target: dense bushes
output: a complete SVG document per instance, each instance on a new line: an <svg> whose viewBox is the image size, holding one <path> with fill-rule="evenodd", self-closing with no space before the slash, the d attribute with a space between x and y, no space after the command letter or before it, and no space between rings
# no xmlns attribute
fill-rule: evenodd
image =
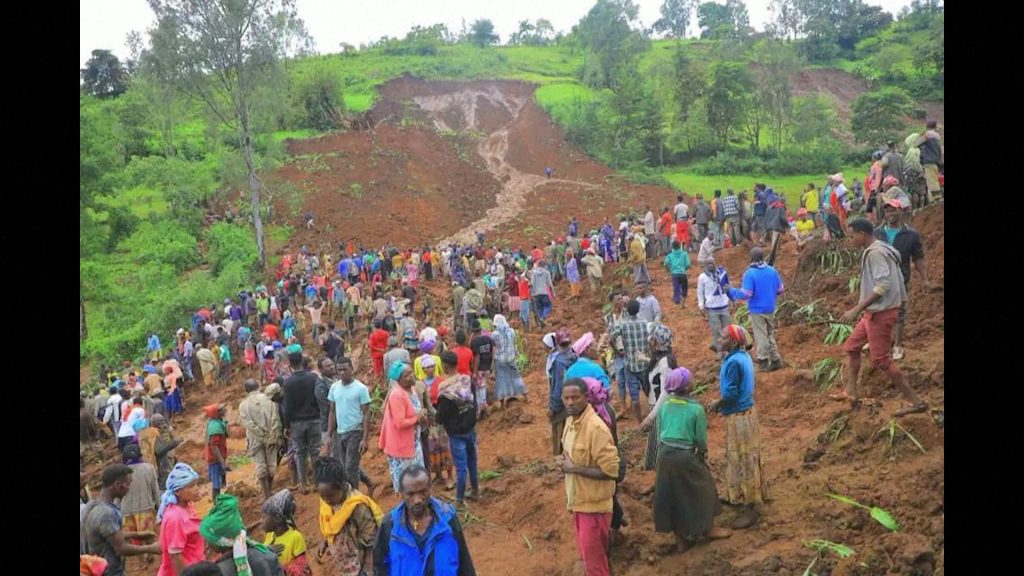
<svg viewBox="0 0 1024 576"><path fill-rule="evenodd" d="M198 306L219 302L255 281L256 252L251 233L247 227L217 222L204 233L209 269L196 269L203 261L197 239L184 228L169 220L163 220L155 224L144 224L131 236L120 243L115 252L80 262L80 276L87 303L89 337L80 348L81 357L95 357L109 362L135 357L144 346L146 336L154 331L163 336L170 334L184 323Z"/></svg>

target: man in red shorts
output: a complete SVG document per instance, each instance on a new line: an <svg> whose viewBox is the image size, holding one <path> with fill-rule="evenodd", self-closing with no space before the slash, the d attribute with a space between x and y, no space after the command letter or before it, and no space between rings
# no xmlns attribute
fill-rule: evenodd
<svg viewBox="0 0 1024 576"><path fill-rule="evenodd" d="M832 397L839 399L848 399L856 409L861 403L857 390L857 381L860 369L862 347L868 342L870 349L870 357L875 366L886 374L910 404L896 411L894 417L927 411L927 405L907 384L904 376L891 356L893 331L896 325L900 306L907 296L901 268L901 256L895 248L875 238L871 222L858 218L849 223L853 245L865 249L861 262L860 296L858 305L842 315L842 322L853 322L863 313L853 332L842 346L848 357L849 368L846 392Z"/></svg>

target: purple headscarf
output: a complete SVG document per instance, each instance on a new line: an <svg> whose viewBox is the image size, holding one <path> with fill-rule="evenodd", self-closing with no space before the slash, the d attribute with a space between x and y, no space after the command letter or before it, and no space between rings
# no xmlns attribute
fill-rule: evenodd
<svg viewBox="0 0 1024 576"><path fill-rule="evenodd" d="M669 373L664 386L667 393L683 395L690 390L692 376L690 370L684 367L678 367Z"/></svg>
<svg viewBox="0 0 1024 576"><path fill-rule="evenodd" d="M419 344L419 350L423 353L429 354L436 346L436 342L433 340L425 340Z"/></svg>
<svg viewBox="0 0 1024 576"><path fill-rule="evenodd" d="M595 410L608 427L611 428L612 424L610 415L607 409L608 393L597 379L590 377L583 377L582 379L586 384L586 395L588 402Z"/></svg>

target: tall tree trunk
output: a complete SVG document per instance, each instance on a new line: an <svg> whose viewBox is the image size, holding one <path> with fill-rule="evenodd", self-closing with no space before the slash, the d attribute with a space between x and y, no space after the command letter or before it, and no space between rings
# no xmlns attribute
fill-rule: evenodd
<svg viewBox="0 0 1024 576"><path fill-rule="evenodd" d="M254 157L251 128L247 103L243 103L240 112L240 126L242 133L244 157L247 169L251 195L253 222L261 271L266 268L265 240L260 205L260 197L262 185L257 175Z"/></svg>

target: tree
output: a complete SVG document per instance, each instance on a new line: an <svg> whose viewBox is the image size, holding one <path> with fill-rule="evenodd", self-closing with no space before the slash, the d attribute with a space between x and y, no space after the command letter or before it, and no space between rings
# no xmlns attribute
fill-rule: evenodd
<svg viewBox="0 0 1024 576"><path fill-rule="evenodd" d="M141 95L148 104L150 117L158 126L163 154L167 157L173 157L177 152L174 142L174 134L176 123L184 116L186 103L183 92L174 83L180 63L175 49L157 48L156 46L165 41L174 42L173 32L167 32L165 22L163 31L159 26L150 32L150 40L155 49L147 50L142 35L137 32L130 33L128 42L136 69L133 78L131 90Z"/></svg>
<svg viewBox="0 0 1024 576"><path fill-rule="evenodd" d="M101 98L115 97L125 92L129 79L129 75L117 57L110 50L96 49L91 52L91 57L86 63L86 67L80 71L83 88L90 95Z"/></svg>
<svg viewBox="0 0 1024 576"><path fill-rule="evenodd" d="M595 88L615 88L616 79L622 76L618 69L633 67L637 56L649 47L647 39L632 26L638 25L638 7L630 0L599 0L574 28L574 32L584 50L584 63L583 80L589 86Z"/></svg>
<svg viewBox="0 0 1024 576"><path fill-rule="evenodd" d="M857 141L865 143L880 144L898 137L904 129L904 119L913 108L913 100L906 90L896 87L885 87L876 91L864 93L855 100L852 107L851 127Z"/></svg>
<svg viewBox="0 0 1024 576"><path fill-rule="evenodd" d="M757 67L755 78L757 89L757 104L771 123L773 142L776 154L781 151L784 139L785 125L791 111L792 92L790 82L791 77L800 70L801 64L794 50L789 46L778 41L767 41L760 44L755 51L755 60ZM759 133L754 138L755 151L759 145Z"/></svg>
<svg viewBox="0 0 1024 576"><path fill-rule="evenodd" d="M654 23L653 28L655 31L665 33L667 37L676 38L685 38L687 30L689 26L691 15L697 0L665 0L660 8L661 17Z"/></svg>
<svg viewBox="0 0 1024 576"><path fill-rule="evenodd" d="M500 37L494 33L494 26L492 21L488 19L478 19L470 25L469 40L475 45L480 48L498 43Z"/></svg>
<svg viewBox="0 0 1024 576"><path fill-rule="evenodd" d="M509 38L509 45L550 45L554 40L554 28L550 21L543 19L538 19L534 24L527 20L521 20L517 31L512 33Z"/></svg>
<svg viewBox="0 0 1024 576"><path fill-rule="evenodd" d="M825 62L837 56L838 49L852 51L859 40L874 34L892 22L892 15L877 6L868 5L862 0L772 0L770 7L773 17L772 30L779 35L804 38L800 51L811 62Z"/></svg>
<svg viewBox="0 0 1024 576"><path fill-rule="evenodd" d="M280 83L278 60L308 42L303 23L298 17L295 0L148 0L158 19L158 31L162 30L163 42L154 44L151 50L159 50L180 64L171 79L184 90L200 100L221 123L235 132L244 157L251 197L252 215L260 266L266 267L265 241L260 206L261 182L258 176L253 140L255 108L259 101L258 95L264 87Z"/></svg>
<svg viewBox="0 0 1024 576"><path fill-rule="evenodd" d="M549 45L555 41L556 33L553 25L548 19L541 18L536 21L534 26L536 43L540 45Z"/></svg>
<svg viewBox="0 0 1024 576"><path fill-rule="evenodd" d="M618 87L612 98L612 105L616 112L614 119L612 157L614 167L628 168L646 165L663 164L663 139L661 113L657 101L650 92L636 68L622 68L619 72L623 75L615 81Z"/></svg>
<svg viewBox="0 0 1024 576"><path fill-rule="evenodd" d="M803 32L803 16L798 5L801 0L770 0L768 8L771 19L766 29L772 37L792 40L796 38Z"/></svg>
<svg viewBox="0 0 1024 576"><path fill-rule="evenodd" d="M913 65L919 69L933 68L936 73L936 83L940 86L944 86L944 16L940 13L933 21L930 27L930 33L927 39L913 56Z"/></svg>
<svg viewBox="0 0 1024 576"><path fill-rule="evenodd" d="M815 94L803 97L797 97L793 99L792 115L791 120L793 141L798 147L811 144L821 139L829 139L834 135L836 123L836 114L830 98L823 94Z"/></svg>
<svg viewBox="0 0 1024 576"><path fill-rule="evenodd" d="M686 123L695 104L705 94L706 86L703 71L689 58L681 47L677 47L674 60L675 87L674 92L676 108L674 116L678 125Z"/></svg>
<svg viewBox="0 0 1024 576"><path fill-rule="evenodd" d="M726 38L742 38L748 35L750 31L748 10L742 0L728 0L723 4L708 2L700 4L697 9L698 23L701 29L701 38L719 39Z"/></svg>
<svg viewBox="0 0 1024 576"><path fill-rule="evenodd" d="M748 109L753 86L745 64L740 62L719 62L712 65L710 72L710 79L707 96L707 111L708 123L720 139L724 148L728 143L729 132L738 127Z"/></svg>
<svg viewBox="0 0 1024 576"><path fill-rule="evenodd" d="M878 6L868 5L861 0L844 0L838 3L839 9L835 19L836 42L843 50L852 51L860 40L876 33L890 24L893 20L893 16Z"/></svg>
<svg viewBox="0 0 1024 576"><path fill-rule="evenodd" d="M336 129L341 123L344 111L344 103L342 95L341 80L329 69L325 67L319 67L307 77L297 82L295 91L305 112L305 127L322 131Z"/></svg>

